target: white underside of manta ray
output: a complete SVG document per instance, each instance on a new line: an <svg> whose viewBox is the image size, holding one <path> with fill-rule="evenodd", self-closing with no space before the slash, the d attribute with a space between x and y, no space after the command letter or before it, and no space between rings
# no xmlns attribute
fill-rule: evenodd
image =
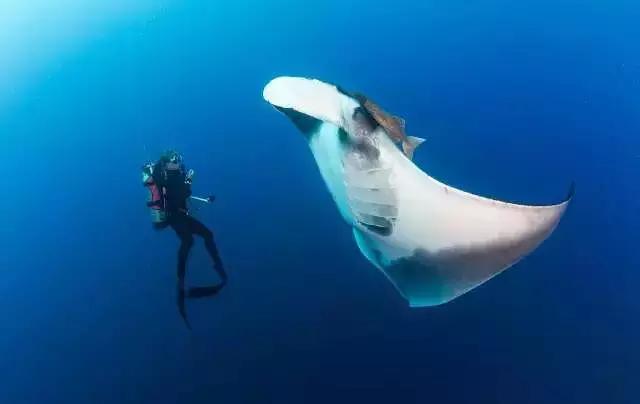
<svg viewBox="0 0 640 404"><path fill-rule="evenodd" d="M382 127L371 121L362 123L361 103L338 87L316 80L294 77L280 77L271 81L264 89L264 99L287 115L306 136L322 176L345 221L352 227L356 243L365 257L385 274L411 306L430 306L445 303L476 287L516 263L542 243L554 230L567 207L571 196L560 204L545 206L531 206L508 203L477 196L451 187L434 179L418 168L399 150Z"/></svg>

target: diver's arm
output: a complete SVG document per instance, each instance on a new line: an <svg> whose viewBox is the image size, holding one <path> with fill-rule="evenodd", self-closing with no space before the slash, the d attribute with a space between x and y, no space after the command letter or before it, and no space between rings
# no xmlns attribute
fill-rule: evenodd
<svg viewBox="0 0 640 404"><path fill-rule="evenodd" d="M206 197L193 196L192 189L192 184L195 173L194 169L189 169L185 177L185 183L187 191L187 197L191 200L195 200L201 202L210 203L214 201L215 197L213 195Z"/></svg>

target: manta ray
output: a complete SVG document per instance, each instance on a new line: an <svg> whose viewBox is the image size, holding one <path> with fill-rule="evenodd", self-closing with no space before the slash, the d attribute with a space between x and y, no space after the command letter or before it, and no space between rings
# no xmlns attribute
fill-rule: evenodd
<svg viewBox="0 0 640 404"><path fill-rule="evenodd" d="M412 307L434 306L446 303L475 288L516 263L535 249L553 232L567 208L573 193L573 186L567 198L561 203L543 206L522 205L504 202L475 195L449 186L433 178L419 168L397 147L388 125L382 125L369 106L362 105L362 97L355 96L335 85L304 77L278 77L267 83L263 92L264 99L287 116L305 136L323 179L343 218L352 228L354 239L363 256L382 272Z"/></svg>

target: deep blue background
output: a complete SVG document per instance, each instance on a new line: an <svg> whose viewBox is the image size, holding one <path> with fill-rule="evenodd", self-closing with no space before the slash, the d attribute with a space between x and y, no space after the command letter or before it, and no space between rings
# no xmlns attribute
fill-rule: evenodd
<svg viewBox="0 0 640 404"><path fill-rule="evenodd" d="M108 6L77 2L14 1L0 4L0 50L0 154L3 167L0 239L0 402L193 403L287 402L518 403L637 403L640 366L637 242L640 238L640 44L640 6L631 1L350 1L237 1L225 6L203 1L115 1ZM437 178L475 193L522 202L546 203L561 200L572 180L577 182L577 197L554 235L529 258L471 293L439 308L412 309L359 253L323 185L307 147L293 126L261 99L263 85L277 75L305 75L368 93L390 110L406 118L410 134L429 138L416 155L416 163ZM231 276L230 285L217 298L188 304L194 332L185 330L174 304L176 238L171 232L155 233L150 227L139 176L139 165L169 146L179 148L198 174L195 190L218 194L216 205L200 211L198 216L214 229ZM195 283L213 279L200 243L190 260L189 279Z"/></svg>

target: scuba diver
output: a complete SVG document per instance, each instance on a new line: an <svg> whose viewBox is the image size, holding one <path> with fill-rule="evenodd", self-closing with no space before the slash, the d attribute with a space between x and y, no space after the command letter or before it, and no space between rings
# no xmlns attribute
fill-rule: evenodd
<svg viewBox="0 0 640 404"><path fill-rule="evenodd" d="M146 164L143 168L143 185L149 189L149 199L147 205L150 211L154 228L160 230L169 227L173 229L180 240L177 263L177 302L180 313L189 329L191 328L187 319L185 307L185 297L194 298L212 296L219 292L226 284L227 276L214 239L213 233L202 223L190 215L187 201L190 199L206 203L211 203L215 197L202 198L192 196L191 187L195 171L186 169L181 155L175 151L171 150L164 153L157 162ZM219 275L221 281L218 285L199 287L191 287L185 294L185 279L187 258L194 242L194 235L201 237L204 241L205 247L213 262L214 269Z"/></svg>

